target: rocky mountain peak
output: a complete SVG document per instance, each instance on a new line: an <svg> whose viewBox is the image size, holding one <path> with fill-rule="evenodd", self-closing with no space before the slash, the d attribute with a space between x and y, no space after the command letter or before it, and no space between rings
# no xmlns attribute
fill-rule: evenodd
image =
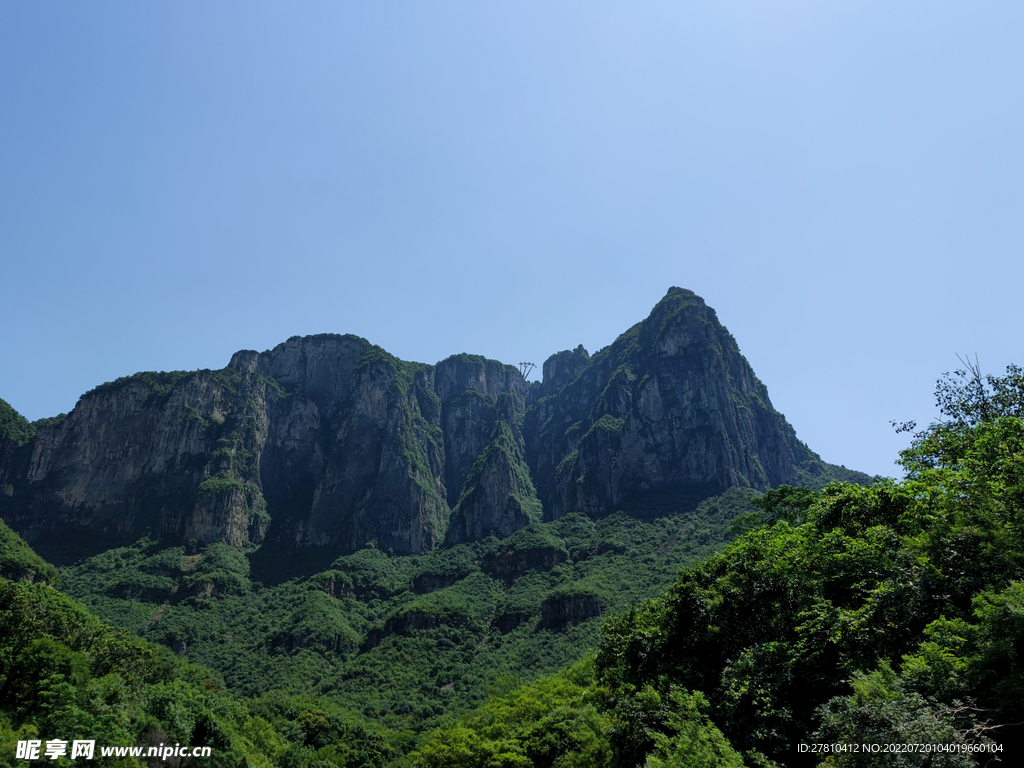
<svg viewBox="0 0 1024 768"><path fill-rule="evenodd" d="M253 350L240 350L232 355L228 368L239 371L249 373L254 373L257 368L260 356L259 353Z"/></svg>
<svg viewBox="0 0 1024 768"><path fill-rule="evenodd" d="M590 355L581 343L575 350L565 350L551 355L544 363L542 369L542 376L541 397L556 393L578 376L586 367L590 359Z"/></svg>
<svg viewBox="0 0 1024 768"><path fill-rule="evenodd" d="M598 516L620 508L642 508L651 499L681 498L734 486L769 487L792 482L821 464L771 405L768 394L711 308L694 292L672 287L647 317L592 356L582 346L551 355L543 365L543 382L530 385L515 366L469 354L452 355L433 366L402 361L357 336L330 334L292 338L263 353L242 349L219 371L136 374L87 392L66 419L48 427L0 437L0 516L30 541L58 538L114 544L148 536L183 539L352 551L373 540L396 553L421 553L442 544L510 534L537 519L554 519L574 510ZM21 424L13 410L3 423Z"/></svg>

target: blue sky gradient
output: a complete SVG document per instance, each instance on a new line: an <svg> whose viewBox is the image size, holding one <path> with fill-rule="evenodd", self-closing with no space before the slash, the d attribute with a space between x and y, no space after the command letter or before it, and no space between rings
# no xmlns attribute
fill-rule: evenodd
<svg viewBox="0 0 1024 768"><path fill-rule="evenodd" d="M887 476L907 436L893 434L889 419L933 419L933 380L958 365L955 354L977 354L984 371L999 373L1020 355L1024 228L1024 5L1018 3L719 1L683 3L513 3L7 2L0 6L0 395L31 420L69 410L87 388L136 371L223 367L237 348L264 350L295 334L356 333L405 359L430 362L468 351L517 364L583 343L592 353L645 316L672 284L696 291L715 309L799 436L828 461Z"/></svg>

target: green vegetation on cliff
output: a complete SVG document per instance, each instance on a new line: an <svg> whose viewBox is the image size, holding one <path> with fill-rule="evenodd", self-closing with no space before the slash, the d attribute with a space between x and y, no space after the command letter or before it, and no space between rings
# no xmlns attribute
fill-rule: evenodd
<svg viewBox="0 0 1024 768"><path fill-rule="evenodd" d="M321 695L360 718L369 718L396 732L421 732L483 701L502 674L524 680L554 673L598 644L602 619L659 593L677 574L679 566L714 553L729 538L729 527L735 516L753 511L751 490L734 489L723 496L643 521L622 513L595 520L576 513L549 523L534 523L505 539L489 538L416 556L391 556L372 546L334 560L328 568L275 585L254 580L248 562L259 555L221 544L168 547L150 539L100 554L64 571L66 589L102 617L178 652L182 657L218 671L229 691L254 698L278 692Z"/></svg>
<svg viewBox="0 0 1024 768"><path fill-rule="evenodd" d="M35 435L36 430L26 419L4 400L0 399L0 439L8 439L16 445L21 445L30 441Z"/></svg>
<svg viewBox="0 0 1024 768"><path fill-rule="evenodd" d="M101 385L82 397L68 422L25 444L42 424L29 424L8 408L0 410L5 439L0 467L0 515L16 530L30 534L54 561L71 562L75 553L128 544L148 535L176 544L189 537L255 547L266 539L349 552L375 540L384 551L421 555L444 541L454 545L493 534L504 537L533 521L551 520L575 511L596 517L616 512L687 506L697 492L707 496L738 486L764 490L783 482L823 486L831 479L854 479L852 474L820 462L771 406L765 391L712 309L693 293L673 287L646 318L591 358L582 348L552 356L545 364L545 382L529 384L515 367L474 355L454 355L432 366L403 361L361 339L330 334L292 339L263 353L242 349L223 370L143 372Z"/></svg>
<svg viewBox="0 0 1024 768"><path fill-rule="evenodd" d="M15 580L46 583L56 586L61 582L57 569L39 556L13 531L0 519L0 577Z"/></svg>
<svg viewBox="0 0 1024 768"><path fill-rule="evenodd" d="M160 371L158 372L138 372L129 376L124 376L97 386L85 393L84 397L88 395L114 391L132 383L139 383L147 387L155 397L166 397L178 382L195 373L187 371Z"/></svg>

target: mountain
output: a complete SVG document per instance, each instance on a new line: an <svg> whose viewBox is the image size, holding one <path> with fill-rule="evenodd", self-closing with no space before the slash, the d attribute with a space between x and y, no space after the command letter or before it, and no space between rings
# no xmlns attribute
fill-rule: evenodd
<svg viewBox="0 0 1024 768"><path fill-rule="evenodd" d="M730 333L720 324L713 309L694 293L673 287L645 320L590 358L582 347L552 356L545 362L541 396L526 416L527 452L542 502L553 519L573 510L600 515L650 492L702 488L713 494L734 486L764 489L786 483L795 483L824 469L818 457L796 438L794 430L772 406L765 386L758 380Z"/></svg>
<svg viewBox="0 0 1024 768"><path fill-rule="evenodd" d="M655 509L666 499L703 498L733 487L767 488L789 483L819 484L845 471L820 462L771 404L768 394L711 308L690 291L672 287L647 318L591 357L583 347L554 354L544 364L542 382L527 382L516 367L473 355L456 355L433 365L402 361L360 337L329 334L292 338L267 352L239 351L224 370L135 374L87 391L68 416L29 424L8 407L0 421L0 516L30 543L61 542L97 551L147 536L168 541L257 545L265 541L287 548L353 553L368 542L398 554L425 553L441 545L508 536L536 521L557 519L575 510L594 517L632 507Z"/></svg>

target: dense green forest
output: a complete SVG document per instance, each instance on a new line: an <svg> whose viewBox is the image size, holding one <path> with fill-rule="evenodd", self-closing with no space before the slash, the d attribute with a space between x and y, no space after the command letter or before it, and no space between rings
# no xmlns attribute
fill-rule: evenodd
<svg viewBox="0 0 1024 768"><path fill-rule="evenodd" d="M710 499L667 497L656 502L646 516L618 513L594 520L579 514L529 526L503 541L494 538L437 550L422 556L393 556L373 546L323 563L303 552L235 548L224 544L169 546L154 539L103 552L57 572L0 522L0 559L10 576L57 584L78 603L38 584L18 599L61 601L41 608L87 620L169 665L160 680L173 679L196 709L183 726L163 721L167 714L147 703L154 680L145 680L112 704L123 726L111 743L151 743L151 734L171 734L182 743L219 743L221 764L270 764L296 766L384 766L415 748L420 735L483 703L489 694L557 671L599 645L601 620L659 593L677 576L679 565L697 561L721 549L737 516L751 513L756 492L738 487ZM87 714L94 705L95 672L106 664L64 634L65 619L25 627L13 602L4 619L12 629L7 637L45 637L78 666L70 678L59 662L34 676L62 676ZM23 704L6 708L6 740L14 744L16 732L56 737L77 722L76 733L87 734L91 717L49 720ZM12 669L24 663L16 645L4 646ZM213 742L198 712L216 725L223 739ZM245 734L253 717L263 730L262 743Z"/></svg>
<svg viewBox="0 0 1024 768"><path fill-rule="evenodd" d="M936 393L943 420L918 433L900 459L906 478L865 487L835 482L817 490L784 486L760 495L739 488L694 505L592 519L576 514L521 530L508 540L491 539L400 558L371 547L321 565L218 545L169 547L149 540L94 556L57 574L6 528L0 529L0 559L8 576L0 585L0 765L16 765L13 743L24 738L95 738L122 744L169 742L212 745L214 756L193 764L315 767L416 766L481 768L599 766L966 766L1018 760L1024 711L1024 588L1017 581L1024 565L1024 374L1013 366L1000 378L959 371L940 380ZM816 744L845 745L839 752L813 751ZM926 745L892 753L887 745Z"/></svg>
<svg viewBox="0 0 1024 768"><path fill-rule="evenodd" d="M679 567L719 551L736 516L750 512L755 491L737 488L692 507L646 519L619 513L596 520L575 513L549 523L535 523L505 539L489 538L416 556L392 556L373 546L319 565L307 552L249 551L224 544L173 546L150 540L110 550L62 570L63 588L99 616L221 673L230 690L249 697L275 691L322 693L393 729L412 732L429 728L444 718L482 701L499 675L513 675L526 680L557 671L600 642L600 619L660 593L677 575Z"/></svg>

